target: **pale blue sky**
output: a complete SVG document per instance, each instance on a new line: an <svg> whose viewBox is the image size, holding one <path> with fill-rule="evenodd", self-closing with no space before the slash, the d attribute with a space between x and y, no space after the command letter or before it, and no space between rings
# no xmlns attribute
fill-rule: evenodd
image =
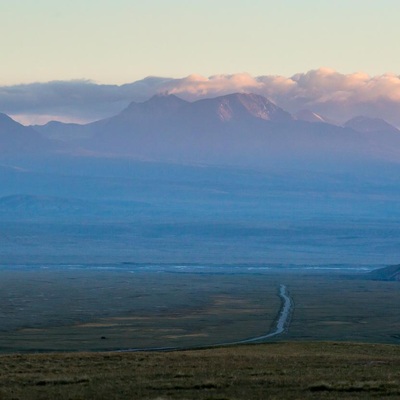
<svg viewBox="0 0 400 400"><path fill-rule="evenodd" d="M398 49L400 0L273 0L148 0L144 1L128 0L0 0L0 85L53 80L90 79L105 83L131 82L149 75L179 77L195 73L207 76L217 74L247 72L253 75L279 74L287 76L324 66L346 73L361 71L374 75L389 72L400 74L400 53Z"/></svg>

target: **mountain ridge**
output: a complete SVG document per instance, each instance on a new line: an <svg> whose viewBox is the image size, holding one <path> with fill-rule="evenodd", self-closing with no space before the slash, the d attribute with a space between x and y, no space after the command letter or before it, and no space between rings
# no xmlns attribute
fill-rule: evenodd
<svg viewBox="0 0 400 400"><path fill-rule="evenodd" d="M251 93L235 93L189 102L173 94L158 94L143 102L132 102L123 110L115 116L84 125L72 124L65 124L54 122L41 127L35 127L39 134L32 128L19 125L18 129L24 129L25 139L28 131L40 142L39 138L45 136L48 142L64 141L63 150L72 153L103 157L128 157L140 160L194 163L205 163L217 165L250 165L257 166L275 162L290 162L291 158L310 162L350 162L354 160L378 158L392 162L398 162L400 155L400 136L397 130L384 121L378 121L383 130L366 129L362 136L350 123L343 127L330 124L322 120L320 116L309 111L300 119L277 106L265 97ZM47 145L40 144L44 151L52 151ZM4 116L5 125L13 123Z"/></svg>
<svg viewBox="0 0 400 400"><path fill-rule="evenodd" d="M349 128L361 133L374 133L385 132L396 133L400 134L400 130L393 126L383 119L379 118L374 118L363 116L357 116L345 122L344 127Z"/></svg>
<svg viewBox="0 0 400 400"><path fill-rule="evenodd" d="M400 137L374 136L375 132L368 132L362 138L351 128L337 126L323 122L318 123L299 120L264 97L255 94L241 93L234 93L228 95L188 102L174 95L156 96L144 103L133 103L119 114L109 119L83 146L91 150L110 154L137 157L149 160L175 160L179 162L203 162L217 164L262 164L269 160L287 160L293 157L305 160L318 159L322 161L329 159L348 160L369 157L387 157L395 161L400 154ZM391 141L390 145L385 144L385 140Z"/></svg>
<svg viewBox="0 0 400 400"><path fill-rule="evenodd" d="M28 154L37 153L41 153L54 150L57 148L56 143L42 136L41 134L31 127L27 127L15 121L6 114L0 113L0 154L4 155L9 154L19 154L23 153Z"/></svg>
<svg viewBox="0 0 400 400"><path fill-rule="evenodd" d="M368 275L369 280L370 279L376 280L391 281L400 281L400 265L392 265L390 266L371 271Z"/></svg>

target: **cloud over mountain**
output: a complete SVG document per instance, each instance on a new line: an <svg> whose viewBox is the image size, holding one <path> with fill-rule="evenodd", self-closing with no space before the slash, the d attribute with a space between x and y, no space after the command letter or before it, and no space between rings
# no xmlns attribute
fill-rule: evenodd
<svg viewBox="0 0 400 400"><path fill-rule="evenodd" d="M288 77L273 75L254 77L245 73L204 77L196 74L179 79L151 77L121 86L96 84L90 81L52 82L4 87L0 87L0 111L5 112L25 122L58 119L66 121L90 121L110 116L121 110L133 100L142 101L158 93L169 93L176 94L187 100L194 100L237 92L249 92L262 95L270 99L279 106L293 113L306 109L325 116L331 120L341 123L358 115L364 115L375 118L382 118L394 125L400 127L400 76L393 74L374 76L362 73L343 74L328 68L320 68Z"/></svg>
<svg viewBox="0 0 400 400"><path fill-rule="evenodd" d="M281 76L268 76L252 77L246 74L226 75L219 75L208 78L193 76L165 83L171 93L181 94L186 99L226 94L237 90L248 91L260 94L274 101L277 105L294 113L302 109L308 109L322 114L339 123L357 115L366 115L383 118L398 126L400 125L400 77L393 74L388 74L372 77L364 73L342 74L326 67L304 73L299 73L289 78Z"/></svg>
<svg viewBox="0 0 400 400"><path fill-rule="evenodd" d="M88 80L60 81L55 81L44 83L34 83L0 87L0 111L5 113L24 123L41 124L53 119L65 122L88 122L114 115L124 108L133 100L143 101L155 94L160 86L170 79L150 77L134 83L119 86L98 84Z"/></svg>

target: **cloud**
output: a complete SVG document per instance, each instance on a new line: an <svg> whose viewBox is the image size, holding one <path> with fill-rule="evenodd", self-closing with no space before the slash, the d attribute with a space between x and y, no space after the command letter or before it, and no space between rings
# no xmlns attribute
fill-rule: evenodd
<svg viewBox="0 0 400 400"><path fill-rule="evenodd" d="M143 101L157 93L172 93L191 101L207 97L213 97L235 92L253 92L267 97L281 107L291 112L307 109L319 113L336 122L341 123L357 115L364 115L383 118L396 126L400 126L400 77L394 74L388 74L373 76L360 72L349 74L343 74L328 68L320 68L288 77L276 75L269 75L254 77L245 73L205 77L195 74L179 79L151 77L132 83L119 86L115 85L101 85L85 80L80 81L39 83L6 87L0 87L0 110L28 122L35 119L42 121L53 116L66 121L89 121L114 115L132 101Z"/></svg>
<svg viewBox="0 0 400 400"><path fill-rule="evenodd" d="M242 73L243 74L225 75L216 75L208 78L198 75L191 75L182 79L176 79L166 83L163 85L169 93L176 94L180 94L191 99L195 99L205 97L223 95L228 93L248 91L254 92L261 88L262 84L248 74Z"/></svg>
<svg viewBox="0 0 400 400"><path fill-rule="evenodd" d="M18 120L24 123L30 123L45 122L52 119L74 122L89 122L114 115L122 110L133 100L144 101L157 92L157 87L169 79L161 78L147 78L134 83L119 86L115 85L102 85L86 80L64 81L55 81L44 83L37 83L0 87L0 111L13 116Z"/></svg>
<svg viewBox="0 0 400 400"><path fill-rule="evenodd" d="M393 74L387 74L373 77L361 72L350 74L342 74L326 67L304 73L297 74L291 77L277 76L266 76L252 77L248 74L220 75L205 78L197 75L168 82L165 86L170 93L175 93L189 100L235 92L236 91L253 92L267 97L283 108L291 112L296 112L302 109L307 109L322 114L338 123L342 123L351 118L360 114L383 118L400 127L400 77Z"/></svg>
<svg viewBox="0 0 400 400"><path fill-rule="evenodd" d="M365 115L383 118L400 127L400 77L393 74L386 74L372 77L364 73L341 74L333 70L324 68L293 76L293 80L296 84L293 91L285 99L281 99L283 104L286 104L288 108L296 108L303 106L324 114L337 121L342 122L356 115Z"/></svg>

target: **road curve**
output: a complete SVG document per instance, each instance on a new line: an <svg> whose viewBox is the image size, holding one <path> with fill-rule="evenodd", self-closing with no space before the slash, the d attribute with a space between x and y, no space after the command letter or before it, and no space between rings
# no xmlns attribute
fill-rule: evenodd
<svg viewBox="0 0 400 400"><path fill-rule="evenodd" d="M278 315L279 315L276 325L275 329L271 332L267 334L238 341L227 343L222 343L214 346L220 346L249 343L261 341L281 334L287 329L290 322L291 313L292 313L293 302L288 293L287 289L285 285L281 284L280 287L279 294L282 300L282 304Z"/></svg>
<svg viewBox="0 0 400 400"><path fill-rule="evenodd" d="M136 348L117 350L117 352L134 352L157 351L163 352L168 351L198 349L202 349L242 344L260 342L270 338L281 334L287 330L290 322L290 318L293 310L293 302L289 294L285 285L280 284L279 295L282 301L282 304L278 314L278 317L275 328L273 331L261 336L254 337L232 342L224 342L215 344L198 346L184 347L162 347L140 348Z"/></svg>

